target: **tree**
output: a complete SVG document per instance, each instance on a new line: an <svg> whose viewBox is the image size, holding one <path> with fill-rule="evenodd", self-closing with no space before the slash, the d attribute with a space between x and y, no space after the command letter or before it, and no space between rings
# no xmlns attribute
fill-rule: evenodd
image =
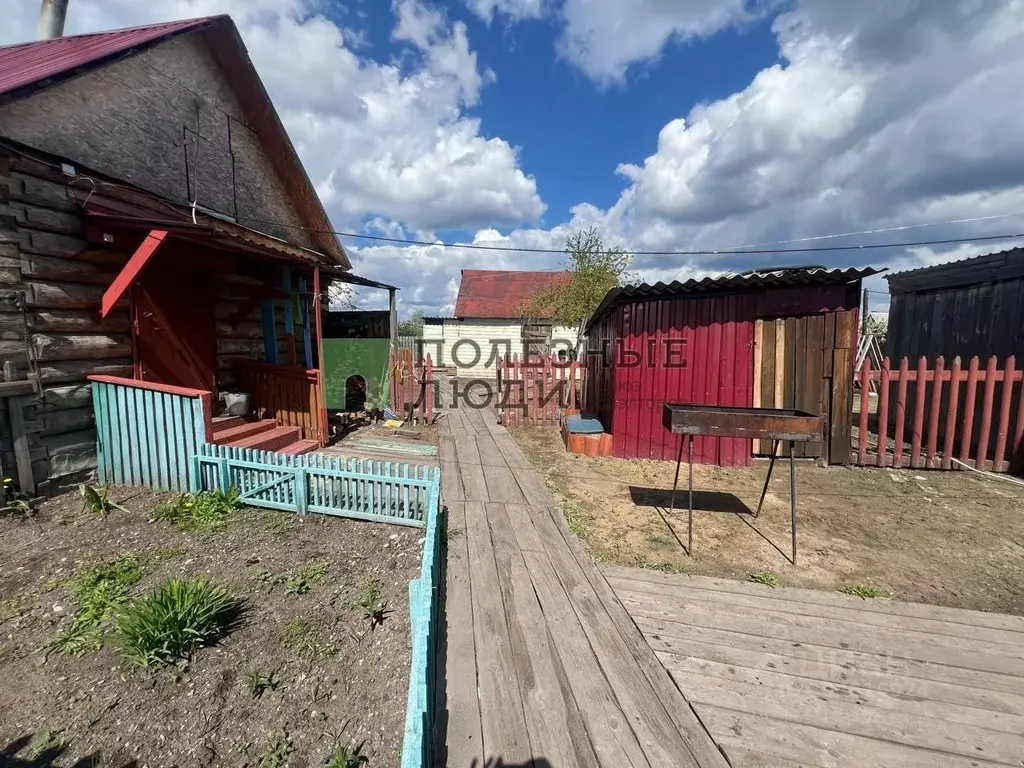
<svg viewBox="0 0 1024 768"><path fill-rule="evenodd" d="M556 324L576 329L577 337L576 342L577 348L582 337L584 324L609 291L621 285L632 257L620 248L606 248L595 228L578 231L566 239L565 250L568 259L562 265L569 274L567 279L537 292L525 304L522 310L523 318L548 317Z"/></svg>
<svg viewBox="0 0 1024 768"><path fill-rule="evenodd" d="M424 323L423 313L419 310L414 310L406 320L398 322L398 334L420 337L422 334Z"/></svg>

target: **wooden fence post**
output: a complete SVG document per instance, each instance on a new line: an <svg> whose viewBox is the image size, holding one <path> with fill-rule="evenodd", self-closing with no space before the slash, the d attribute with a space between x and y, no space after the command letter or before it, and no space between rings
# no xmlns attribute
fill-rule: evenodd
<svg viewBox="0 0 1024 768"><path fill-rule="evenodd" d="M993 457L993 469L1001 472L1001 466L1004 460L1008 436L1012 395L1015 372L1015 357L1011 356L1006 359L1003 371L1001 396L1000 400L999 417L997 428L995 450Z"/></svg>
<svg viewBox="0 0 1024 768"><path fill-rule="evenodd" d="M939 417L943 384L945 372L944 359L941 355L936 361L933 376L933 382L930 392L931 402L929 406L925 467L934 468L937 449Z"/></svg>
<svg viewBox="0 0 1024 768"><path fill-rule="evenodd" d="M906 417L906 409L907 391L909 379L908 370L908 358L904 355L899 364L896 403L896 418L894 428L894 443L893 466L898 467L902 466Z"/></svg>
<svg viewBox="0 0 1024 768"><path fill-rule="evenodd" d="M861 386L859 424L858 449L858 464L864 466L867 462L867 448L869 416L868 412L870 405L870 371L871 365L869 357L865 357L861 368L860 377Z"/></svg>
<svg viewBox="0 0 1024 768"><path fill-rule="evenodd" d="M879 400L879 415L877 461L878 466L885 466L885 459L887 454L889 397L890 369L891 360L887 357L883 359L880 375Z"/></svg>
<svg viewBox="0 0 1024 768"><path fill-rule="evenodd" d="M982 404L982 419L979 434L975 467L979 469L987 469L986 462L988 454L988 445L991 432L992 414L993 410L997 368L997 360L996 356L990 356L985 371L985 385Z"/></svg>
<svg viewBox="0 0 1024 768"><path fill-rule="evenodd" d="M916 379L914 413L910 461L910 467L921 467L921 460L920 456L924 429L924 420L927 391L927 359L922 356L918 361L916 372Z"/></svg>
<svg viewBox="0 0 1024 768"><path fill-rule="evenodd" d="M966 384L966 395L964 411L964 419L961 436L959 461L966 463L969 461L973 430L976 399L976 394L979 372L979 358L975 356L970 359Z"/></svg>
<svg viewBox="0 0 1024 768"><path fill-rule="evenodd" d="M942 461L941 465L942 469L951 469L957 418L960 384L959 379L961 371L961 362L960 357L956 356L953 361L950 376L950 393L946 419Z"/></svg>

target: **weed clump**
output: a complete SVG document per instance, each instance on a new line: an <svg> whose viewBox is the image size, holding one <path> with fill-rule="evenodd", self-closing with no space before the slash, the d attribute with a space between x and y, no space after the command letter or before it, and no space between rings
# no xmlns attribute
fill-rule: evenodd
<svg viewBox="0 0 1024 768"><path fill-rule="evenodd" d="M81 654L102 648L101 630L103 626L127 600L132 586L142 578L142 559L136 554L128 553L111 560L80 568L71 582L71 595L78 608L72 626L62 632L51 647L59 653Z"/></svg>
<svg viewBox="0 0 1024 768"><path fill-rule="evenodd" d="M151 593L120 612L117 619L117 630L125 653L129 659L142 666L169 664L185 658L198 648L211 643L228 632L240 613L241 603L222 588L201 577L189 580L167 579Z"/></svg>
<svg viewBox="0 0 1024 768"><path fill-rule="evenodd" d="M219 490L203 491L197 494L181 494L176 500L158 505L155 509L152 520L174 523L184 532L210 532L219 530L226 526L229 513L240 506L240 492L236 487L225 491Z"/></svg>

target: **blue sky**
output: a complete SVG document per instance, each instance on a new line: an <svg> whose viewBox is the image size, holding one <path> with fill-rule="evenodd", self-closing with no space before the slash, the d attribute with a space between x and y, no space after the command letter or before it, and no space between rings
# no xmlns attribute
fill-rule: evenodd
<svg viewBox="0 0 1024 768"><path fill-rule="evenodd" d="M710 250L873 230L892 230L802 243L840 245L954 238L949 245L806 254L635 257L631 272L645 281L681 279L778 263L873 264L899 270L1006 248L1017 241L971 242L972 238L1024 230L1024 133L1019 128L1024 81L1024 4L1010 0L863 0L423 0L71 0L68 34L223 13L230 13L337 230L438 242L560 249L569 233L594 226L608 244L632 250ZM558 267L559 256L343 240L358 273L401 286L402 312L446 313L453 308L462 268L542 269ZM27 0L0 0L5 22L0 43L31 38L38 3ZM379 303L380 296L358 294L360 307ZM885 290L881 277L870 288Z"/></svg>

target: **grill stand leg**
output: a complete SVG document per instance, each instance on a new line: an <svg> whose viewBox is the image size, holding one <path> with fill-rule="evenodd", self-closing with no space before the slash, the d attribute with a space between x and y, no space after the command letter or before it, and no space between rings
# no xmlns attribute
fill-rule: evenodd
<svg viewBox="0 0 1024 768"><path fill-rule="evenodd" d="M780 441L776 439L777 440L773 440L769 468L757 508L754 514L755 519L759 516L769 485L770 480L776 459L778 446Z"/></svg>
<svg viewBox="0 0 1024 768"><path fill-rule="evenodd" d="M692 535L693 531L693 435L688 435L688 453L689 467L688 490L688 541L687 552L688 556L692 557L693 551L693 539Z"/></svg>
<svg viewBox="0 0 1024 768"><path fill-rule="evenodd" d="M790 440L790 488L791 522L792 548L792 564L795 566L797 562L797 523L795 493L795 475L794 452L794 442Z"/></svg>
<svg viewBox="0 0 1024 768"><path fill-rule="evenodd" d="M684 444L688 444L689 450L689 482L688 507L689 511L688 518L688 535L687 554L692 556L692 497L693 475L693 437L689 435L681 437L677 458L677 462L669 510L670 515L674 512L676 496Z"/></svg>

